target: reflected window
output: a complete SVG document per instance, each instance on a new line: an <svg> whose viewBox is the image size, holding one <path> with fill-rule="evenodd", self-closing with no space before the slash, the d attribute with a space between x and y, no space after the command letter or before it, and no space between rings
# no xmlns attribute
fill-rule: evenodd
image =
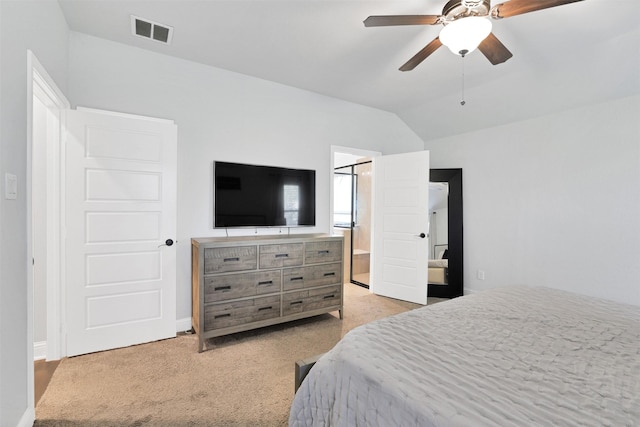
<svg viewBox="0 0 640 427"><path fill-rule="evenodd" d="M300 194L298 185L284 185L284 215L287 226L293 226L298 225L299 211L299 206Z"/></svg>

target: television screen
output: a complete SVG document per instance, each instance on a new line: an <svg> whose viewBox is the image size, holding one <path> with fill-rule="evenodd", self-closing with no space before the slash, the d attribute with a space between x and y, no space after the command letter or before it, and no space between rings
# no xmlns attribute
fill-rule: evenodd
<svg viewBox="0 0 640 427"><path fill-rule="evenodd" d="M215 161L214 166L214 228L237 227L294 227L315 225L315 170L297 169L221 162Z"/></svg>

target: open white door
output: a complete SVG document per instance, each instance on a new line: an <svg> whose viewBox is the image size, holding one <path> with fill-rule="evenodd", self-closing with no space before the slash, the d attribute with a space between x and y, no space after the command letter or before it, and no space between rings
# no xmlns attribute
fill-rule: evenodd
<svg viewBox="0 0 640 427"><path fill-rule="evenodd" d="M426 305L428 284L428 235L429 151L416 152L377 157L373 159L373 237L371 290L376 294Z"/></svg>
<svg viewBox="0 0 640 427"><path fill-rule="evenodd" d="M177 129L172 121L83 109L67 113L66 155L66 308L67 356L82 354L174 337L176 330L176 260L175 247L170 239L175 239L176 225L176 169Z"/></svg>

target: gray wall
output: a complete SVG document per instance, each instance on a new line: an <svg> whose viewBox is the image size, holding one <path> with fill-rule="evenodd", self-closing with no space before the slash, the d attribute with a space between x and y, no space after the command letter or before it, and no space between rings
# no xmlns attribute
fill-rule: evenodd
<svg viewBox="0 0 640 427"><path fill-rule="evenodd" d="M27 201L26 197L27 131L27 48L32 50L62 90L67 89L67 25L56 1L19 1L1 0L0 5L0 172L1 193L0 202L0 426L13 426L21 422L28 422L33 415L28 412L27 378L33 370L33 363L27 360L27 348L33 344L27 340L28 319L27 308L29 301L26 272L27 268ZM18 200L4 200L4 173L12 173L18 177Z"/></svg>
<svg viewBox="0 0 640 427"><path fill-rule="evenodd" d="M331 178L331 145L343 146L390 153L423 150L423 142L394 114L342 101L271 82L131 47L78 33L70 32L69 99L75 105L176 120L178 128L178 173L177 318L188 320L185 327L190 329L191 303L190 238L217 235L225 232L212 229L212 161L221 160L312 169L316 169L317 205L317 226L303 232L329 232L329 198ZM272 233L278 231L263 229L258 233ZM254 230L239 230L245 234L253 234Z"/></svg>
<svg viewBox="0 0 640 427"><path fill-rule="evenodd" d="M632 304L640 305L640 95L457 136L426 142L425 148L431 151L431 168L463 167L465 291L477 291L496 286L514 285L547 286ZM477 280L477 270L485 270L485 281Z"/></svg>

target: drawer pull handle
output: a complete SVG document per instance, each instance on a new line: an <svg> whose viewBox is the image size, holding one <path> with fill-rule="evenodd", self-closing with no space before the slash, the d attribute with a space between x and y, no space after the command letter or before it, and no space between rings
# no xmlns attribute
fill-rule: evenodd
<svg viewBox="0 0 640 427"><path fill-rule="evenodd" d="M293 277L289 280L292 281L298 281L303 280L303 276L298 276L300 277Z"/></svg>
<svg viewBox="0 0 640 427"><path fill-rule="evenodd" d="M215 291L219 291L230 290L231 288L231 286L227 285L228 286L223 286L215 287L214 289Z"/></svg>
<svg viewBox="0 0 640 427"><path fill-rule="evenodd" d="M231 315L230 313L226 313L226 314L215 315L214 318L215 319L227 317L230 317Z"/></svg>
<svg viewBox="0 0 640 427"><path fill-rule="evenodd" d="M261 285L268 285L273 284L273 281L271 280L267 281L262 281L258 282L259 287Z"/></svg>
<svg viewBox="0 0 640 427"><path fill-rule="evenodd" d="M288 253L283 253L285 254L277 254L276 253L275 258L279 258L288 257Z"/></svg>
<svg viewBox="0 0 640 427"><path fill-rule="evenodd" d="M326 295L322 298L325 299L331 299L335 297L335 294L330 294L332 295Z"/></svg>
<svg viewBox="0 0 640 427"><path fill-rule="evenodd" d="M235 262L239 261L239 257L233 257L231 258L225 258L224 257L223 262Z"/></svg>
<svg viewBox="0 0 640 427"><path fill-rule="evenodd" d="M320 250L319 249L318 254L327 254L331 251L327 250Z"/></svg>
<svg viewBox="0 0 640 427"><path fill-rule="evenodd" d="M274 307L270 306L266 306L268 307L262 307L258 308L258 311L270 310Z"/></svg>
<svg viewBox="0 0 640 427"><path fill-rule="evenodd" d="M335 276L336 273L334 272L327 272L329 273L324 273L324 277Z"/></svg>
<svg viewBox="0 0 640 427"><path fill-rule="evenodd" d="M292 305L302 304L303 301L299 300L297 301L293 301L289 304Z"/></svg>

